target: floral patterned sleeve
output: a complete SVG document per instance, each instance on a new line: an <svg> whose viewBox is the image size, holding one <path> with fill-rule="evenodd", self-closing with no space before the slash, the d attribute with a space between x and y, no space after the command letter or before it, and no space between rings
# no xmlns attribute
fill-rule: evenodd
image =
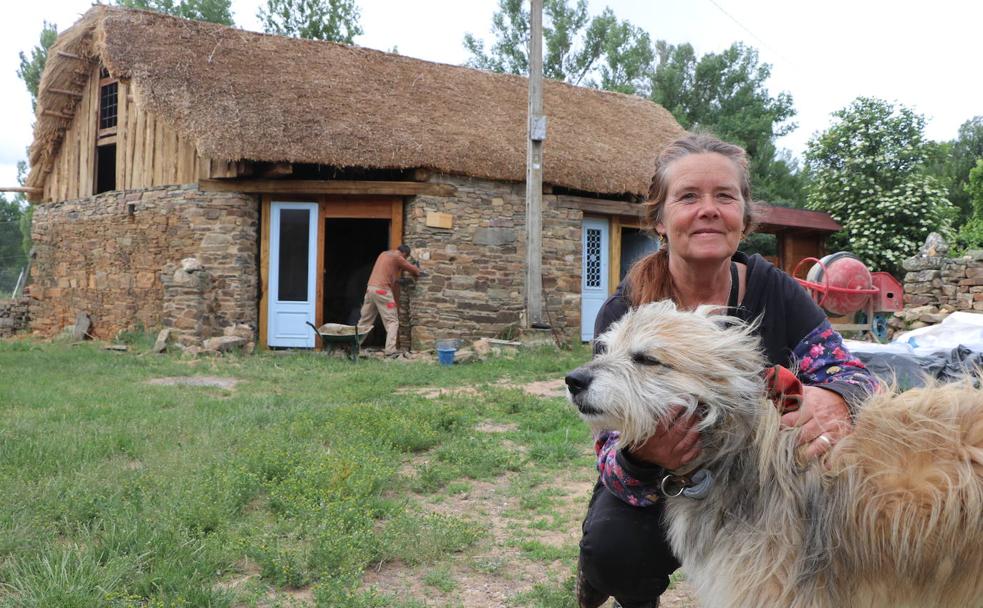
<svg viewBox="0 0 983 608"><path fill-rule="evenodd" d="M603 431L595 439L595 451L597 455L597 465L601 481L610 492L628 504L635 506L650 506L659 499L659 484L666 471L660 467L637 462L630 460L623 450L617 448L619 433L615 431Z"/></svg>
<svg viewBox="0 0 983 608"><path fill-rule="evenodd" d="M854 415L863 399L877 390L879 383L860 361L847 350L839 333L834 330L828 320L824 320L793 349L793 359L796 363L796 374L806 385L814 385L834 391L843 397Z"/></svg>

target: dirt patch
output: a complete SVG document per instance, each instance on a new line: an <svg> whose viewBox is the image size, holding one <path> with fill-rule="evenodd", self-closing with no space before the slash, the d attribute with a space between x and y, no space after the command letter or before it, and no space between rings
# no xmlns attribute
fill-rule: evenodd
<svg viewBox="0 0 983 608"><path fill-rule="evenodd" d="M565 381L561 378L553 380L533 382L521 385L509 384L505 384L504 386L520 388L528 394L541 397L566 397Z"/></svg>
<svg viewBox="0 0 983 608"><path fill-rule="evenodd" d="M508 423L496 423L488 421L484 421L475 426L477 431L488 433L501 433L506 432L515 431L519 428L516 424Z"/></svg>
<svg viewBox="0 0 983 608"><path fill-rule="evenodd" d="M414 394L422 396L428 399L436 399L445 396L470 396L477 395L481 392L475 387L466 386L464 387L434 387L400 388L395 391L396 394Z"/></svg>
<svg viewBox="0 0 983 608"><path fill-rule="evenodd" d="M363 589L372 589L381 594L393 595L404 601L422 601L428 606L454 605L464 608L499 608L513 604L515 595L530 591L537 585L559 587L573 575L573 557L552 560L532 556L520 545L525 541L532 541L548 550L570 555L580 538L580 526L595 479L593 471L577 469L545 483L525 488L518 473L510 473L493 480L469 480L467 491L438 497L421 505L425 511L455 517L476 517L486 525L487 535L479 544L462 553L450 555L440 563L421 566L411 566L397 562L384 564L365 573L363 577ZM661 605L665 608L694 608L698 606L688 585L682 580L664 594ZM453 589L443 591L427 583L427 576L437 570L442 571L444 578L453 581ZM425 460L418 457L406 465L407 473ZM543 501L549 501L548 509L535 508Z"/></svg>
<svg viewBox="0 0 983 608"><path fill-rule="evenodd" d="M563 378L546 381L537 381L524 384L520 384L505 380L489 385L497 388L518 388L530 395L544 398L565 397L566 390ZM462 386L460 387L424 387L402 388L397 390L396 394L417 394L429 399L434 399L446 396L471 396L480 394L479 388L471 386Z"/></svg>
<svg viewBox="0 0 983 608"><path fill-rule="evenodd" d="M493 480L467 480L466 491L419 498L422 511L443 515L476 519L486 526L486 537L462 553L452 554L434 564L414 566L399 562L381 564L363 574L363 589L397 597L400 601L416 601L428 606L454 606L462 608L499 608L516 605L515 598L539 585L554 589L568 583L573 575L582 519L597 475L593 469L576 467L538 484L518 473L508 473ZM541 398L564 397L565 391L563 379L522 384L505 380L487 386L495 388L515 388ZM662 596L660 605L664 608L698 608L691 586L680 580ZM467 386L450 388L428 387L406 388L399 392L418 394L433 399L448 396L480 394L481 387ZM430 458L425 454L417 454L401 467L400 474L410 479ZM487 433L502 433L516 430L515 425L485 421L476 424L476 430ZM614 601L610 600L604 606L610 608ZM510 445L508 449L520 449L517 445Z"/></svg>
<svg viewBox="0 0 983 608"><path fill-rule="evenodd" d="M698 608L699 604L691 584L684 580L676 582L673 586L664 593L660 599L660 608Z"/></svg>
<svg viewBox="0 0 983 608"><path fill-rule="evenodd" d="M531 590L535 584L560 583L570 575L569 567L559 560L545 562L528 559L516 542L516 516L521 498L510 489L516 474L509 474L492 481L469 481L469 491L444 497L442 501L424 505L425 509L438 514L458 517L476 514L488 525L486 539L465 554L451 555L443 564L411 567L400 563L387 563L363 576L363 586L404 599L426 599L428 606L456 605L465 608L498 608L509 605L509 599L517 593ZM436 568L444 568L455 587L446 593L426 583L426 575ZM572 529L558 540L576 542ZM539 542L552 545L556 539L540 538Z"/></svg>
<svg viewBox="0 0 983 608"><path fill-rule="evenodd" d="M201 387L215 387L230 390L234 389L238 382L238 379L229 377L203 376L187 376L185 377L168 377L151 379L146 382L146 384L172 386L181 385Z"/></svg>

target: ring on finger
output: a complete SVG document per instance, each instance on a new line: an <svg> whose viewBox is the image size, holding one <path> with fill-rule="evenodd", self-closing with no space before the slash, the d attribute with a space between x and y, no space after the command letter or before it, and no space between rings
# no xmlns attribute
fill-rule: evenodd
<svg viewBox="0 0 983 608"><path fill-rule="evenodd" d="M816 439L817 441L821 441L825 443L827 447L832 447L833 444L832 441L827 434L823 433L825 434L820 434Z"/></svg>

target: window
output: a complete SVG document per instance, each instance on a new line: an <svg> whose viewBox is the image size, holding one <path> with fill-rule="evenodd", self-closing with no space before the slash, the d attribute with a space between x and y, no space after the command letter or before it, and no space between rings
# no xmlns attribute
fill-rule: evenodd
<svg viewBox="0 0 983 608"><path fill-rule="evenodd" d="M100 131L106 129L117 127L117 111L118 103L117 99L118 85L116 81L102 86L100 96L100 112L99 127Z"/></svg>
<svg viewBox="0 0 983 608"><path fill-rule="evenodd" d="M115 190L117 186L116 182L117 122L119 101L118 96L118 81L111 77L107 69L102 66L99 73L99 84L100 90L98 114L95 163L95 194Z"/></svg>

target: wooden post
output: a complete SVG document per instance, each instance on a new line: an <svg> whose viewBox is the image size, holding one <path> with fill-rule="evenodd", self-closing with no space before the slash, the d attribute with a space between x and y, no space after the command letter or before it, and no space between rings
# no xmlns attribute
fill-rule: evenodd
<svg viewBox="0 0 983 608"><path fill-rule="evenodd" d="M528 134L526 185L526 238L527 252L525 289L526 287L527 323L531 326L543 326L542 259L542 180L543 142L545 138L546 122L543 112L542 19L543 0L531 0L531 19L529 55Z"/></svg>

